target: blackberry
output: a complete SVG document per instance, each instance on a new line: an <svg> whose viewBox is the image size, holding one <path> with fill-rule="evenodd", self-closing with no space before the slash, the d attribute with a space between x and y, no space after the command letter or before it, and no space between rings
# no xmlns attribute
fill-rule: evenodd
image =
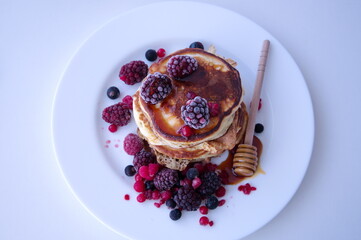
<svg viewBox="0 0 361 240"><path fill-rule="evenodd" d="M171 219L175 221L181 218L182 214L182 213L179 209L175 209L169 212L171 213L169 215Z"/></svg>
<svg viewBox="0 0 361 240"><path fill-rule="evenodd" d="M118 77L128 85L133 85L142 81L146 76L148 72L148 66L142 61L132 61L122 66Z"/></svg>
<svg viewBox="0 0 361 240"><path fill-rule="evenodd" d="M103 110L102 115L103 120L111 124L113 124L117 126L123 126L128 124L131 118L131 114L128 106L121 102L116 104L115 104L108 107Z"/></svg>
<svg viewBox="0 0 361 240"><path fill-rule="evenodd" d="M107 92L107 96L111 99L115 99L119 97L120 93L119 89L117 87L113 86L109 88L108 88Z"/></svg>
<svg viewBox="0 0 361 240"><path fill-rule="evenodd" d="M157 72L153 74L150 74L142 84L140 93L143 100L148 103L152 104L156 104L158 103L167 97L170 93L172 89L172 85L171 81L168 76L165 75L158 72Z"/></svg>
<svg viewBox="0 0 361 240"><path fill-rule="evenodd" d="M185 106L184 104L181 108L181 116L184 121L186 125L188 125L193 128L196 129L204 128L209 122L210 115L209 110L207 103L207 101L199 96L198 96L193 99L188 100Z"/></svg>
<svg viewBox="0 0 361 240"><path fill-rule="evenodd" d="M174 209L176 206L176 202L172 199L168 199L166 202L166 206L172 209Z"/></svg>
<svg viewBox="0 0 361 240"><path fill-rule="evenodd" d="M177 55L170 58L167 64L167 70L170 76L175 79L180 80L188 76L197 70L198 66L198 63L196 59L190 56L184 55Z"/></svg>
<svg viewBox="0 0 361 240"><path fill-rule="evenodd" d="M214 209L218 207L218 203L219 203L218 199L214 196L211 196L207 198L205 202L206 207L209 209Z"/></svg>
<svg viewBox="0 0 361 240"><path fill-rule="evenodd" d="M150 164L151 163L155 163L156 161L156 157L153 153L145 151L143 148L141 151L136 154L135 155L133 160L133 164L135 168L135 169L139 169L142 166L146 166Z"/></svg>
<svg viewBox="0 0 361 240"><path fill-rule="evenodd" d="M204 49L204 47L202 43L197 41L198 42L194 42L190 44L189 48L197 48Z"/></svg>
<svg viewBox="0 0 361 240"><path fill-rule="evenodd" d="M255 132L258 133L262 133L264 130L264 126L262 124L258 123L255 125Z"/></svg>
<svg viewBox="0 0 361 240"><path fill-rule="evenodd" d="M126 175L130 177L135 175L136 171L133 165L128 165L124 170Z"/></svg>
<svg viewBox="0 0 361 240"><path fill-rule="evenodd" d="M178 206L178 207L183 209L187 211L194 211L198 209L201 204L202 201L201 196L200 194L190 187L185 186L185 187L180 188L176 194L175 193L174 199Z"/></svg>
<svg viewBox="0 0 361 240"><path fill-rule="evenodd" d="M157 53L154 49L150 49L146 51L145 56L148 61L155 61L157 58Z"/></svg>
<svg viewBox="0 0 361 240"><path fill-rule="evenodd" d="M221 180L218 175L214 172L206 172L202 174L201 174L200 178L202 183L197 190L201 195L206 196L210 195L216 192L216 191L221 185Z"/></svg>
<svg viewBox="0 0 361 240"><path fill-rule="evenodd" d="M163 169L159 171L156 175L154 179L154 184L156 188L160 191L168 190L172 188L173 186L179 182L179 176L177 171L167 168L163 168Z"/></svg>

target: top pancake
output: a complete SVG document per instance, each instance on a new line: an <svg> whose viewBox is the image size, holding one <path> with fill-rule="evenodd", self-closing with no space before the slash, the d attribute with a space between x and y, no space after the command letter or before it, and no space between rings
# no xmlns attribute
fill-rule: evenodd
<svg viewBox="0 0 361 240"><path fill-rule="evenodd" d="M198 69L189 76L180 81L171 79L173 88L170 94L162 101L156 105L148 104L141 98L138 98L141 110L150 122L154 131L159 138L159 145L167 144L173 147L181 147L194 145L220 137L227 131L233 120L234 114L238 109L242 101L242 94L243 96L241 81L238 71L222 58L200 49L190 48L186 48L173 53L162 59L157 63L152 64L149 70L150 74L157 72L168 75L166 68L168 60L173 56L178 55L188 55L194 57L198 63ZM177 131L185 124L181 117L181 106L185 104L187 100L186 95L190 91L210 102L217 102L220 106L220 114L215 117L211 117L209 124L205 127L194 131L193 135L187 139L180 135ZM140 129L145 138L147 134ZM151 143L156 145L158 143Z"/></svg>

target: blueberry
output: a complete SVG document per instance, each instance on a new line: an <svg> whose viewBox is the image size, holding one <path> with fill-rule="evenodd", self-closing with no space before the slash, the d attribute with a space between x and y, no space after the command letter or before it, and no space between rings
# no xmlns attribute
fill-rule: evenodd
<svg viewBox="0 0 361 240"><path fill-rule="evenodd" d="M107 92L107 96L111 99L115 99L119 97L120 93L119 89L117 87L111 86L113 87L108 88Z"/></svg>
<svg viewBox="0 0 361 240"><path fill-rule="evenodd" d="M130 177L135 175L136 171L133 165L128 165L125 169L125 171L124 169L126 175Z"/></svg>
<svg viewBox="0 0 361 240"><path fill-rule="evenodd" d="M258 123L255 125L255 132L258 133L262 133L264 130L264 126L262 124Z"/></svg>
<svg viewBox="0 0 361 240"><path fill-rule="evenodd" d="M168 199L166 202L166 206L172 209L174 209L176 206L176 202L172 199Z"/></svg>
<svg viewBox="0 0 361 240"><path fill-rule="evenodd" d="M154 190L155 188L154 182L152 181L145 181L145 189L148 190Z"/></svg>
<svg viewBox="0 0 361 240"><path fill-rule="evenodd" d="M189 48L197 48L204 49L204 47L202 43L197 41L198 42L192 42L194 43L190 44Z"/></svg>
<svg viewBox="0 0 361 240"><path fill-rule="evenodd" d="M186 177L191 180L197 177L198 177L199 173L197 168L190 168L186 173Z"/></svg>
<svg viewBox="0 0 361 240"><path fill-rule="evenodd" d="M155 61L157 58L157 53L154 49L150 49L146 51L145 56L148 61Z"/></svg>
<svg viewBox="0 0 361 240"><path fill-rule="evenodd" d="M181 218L182 214L180 210L179 209L175 209L171 211L169 215L171 219L175 221Z"/></svg>
<svg viewBox="0 0 361 240"><path fill-rule="evenodd" d="M205 204L208 209L214 209L218 207L218 200L215 196L211 196L207 198Z"/></svg>

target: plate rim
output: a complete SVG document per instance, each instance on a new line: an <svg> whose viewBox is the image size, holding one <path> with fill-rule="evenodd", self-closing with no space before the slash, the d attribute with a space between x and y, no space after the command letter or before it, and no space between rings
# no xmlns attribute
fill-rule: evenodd
<svg viewBox="0 0 361 240"><path fill-rule="evenodd" d="M102 29L117 20L133 12L137 12L141 9L145 9L151 6L153 7L159 5L170 5L181 4L205 6L222 9L233 13L243 18L249 22L259 27L269 35L275 37L267 31L263 27L240 14L229 9L215 5L206 3L179 1L174 1L172 2L163 2L151 3L128 10L111 18L103 24L98 27L87 37L84 40L74 52L71 56L66 64L57 84L52 104L51 121L51 132L53 147L55 154L56 161L61 171L63 177L69 188L75 197L87 211L101 223L109 229L125 238L130 238L128 236L110 226L110 225L106 223L95 214L92 211L82 200L75 191L68 178L67 178L60 160L55 141L54 119L55 113L56 103L60 87L68 70L74 59L87 42ZM309 150L307 164L298 185L294 189L294 191L287 200L285 205L283 205L277 213L259 227L242 237L242 238L260 229L274 219L289 203L299 188L304 178L311 160L313 150L315 134L315 128L314 107L313 107L311 95L308 89L307 83L299 67L287 49L280 43L278 39L274 38L283 48L287 54L288 58L292 60L303 80L303 83L307 91L310 108L312 123L310 131L312 136Z"/></svg>

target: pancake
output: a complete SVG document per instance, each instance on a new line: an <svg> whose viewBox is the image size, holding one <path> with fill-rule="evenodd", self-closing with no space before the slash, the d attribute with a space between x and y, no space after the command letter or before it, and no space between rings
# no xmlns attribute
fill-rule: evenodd
<svg viewBox="0 0 361 240"><path fill-rule="evenodd" d="M188 55L194 57L198 62L198 69L194 73L180 81L172 80L173 89L170 95L161 102L155 105L147 104L141 97L139 99L141 110L151 122L152 128L161 142L176 148L194 145L217 138L225 134L233 120L234 114L240 106L243 94L240 76L237 70L226 61L224 59L200 49L188 48L176 52L167 56L157 63L154 63L149 69L150 74L157 72L167 74L166 66L169 59L175 55ZM193 135L186 140L178 131L185 123L181 118L181 106L187 102L186 94L191 91L195 93L210 102L217 102L220 106L220 115L211 118L209 124L204 128L195 130ZM142 134L147 138L147 131L141 130Z"/></svg>
<svg viewBox="0 0 361 240"><path fill-rule="evenodd" d="M225 134L220 138L199 144L192 147L178 148L178 149L170 147L166 145L156 145L148 144L154 151L157 157L157 161L161 164L169 168L178 170L183 171L189 163L204 160L204 159L217 156L221 154L226 150L230 150L234 148L240 141L244 136L248 120L248 116L245 105L246 104L242 103L242 107L236 112L235 117L231 125ZM138 129L138 135L143 138L144 137Z"/></svg>
<svg viewBox="0 0 361 240"><path fill-rule="evenodd" d="M194 57L198 63L198 69L189 76L179 81L171 78L173 88L171 92L164 100L159 103L154 105L146 103L140 96L140 87L133 97L133 111L136 123L138 127L138 134L147 141L156 154L159 163L173 169L181 170L185 168L188 163L219 155L226 150L232 149L240 140L243 137L248 118L246 107L242 104L243 96L243 91L239 72L229 63L225 59L214 54L200 49L190 48L186 48L169 55L156 63L152 64L149 69L149 75L157 72L168 75L166 68L168 60L173 56L178 55L186 55ZM209 124L200 129L193 129L193 135L187 138L183 137L178 131L185 124L181 117L181 106L185 104L188 100L186 96L187 92L192 92L212 103L218 103L220 107L219 115L210 117Z"/></svg>

